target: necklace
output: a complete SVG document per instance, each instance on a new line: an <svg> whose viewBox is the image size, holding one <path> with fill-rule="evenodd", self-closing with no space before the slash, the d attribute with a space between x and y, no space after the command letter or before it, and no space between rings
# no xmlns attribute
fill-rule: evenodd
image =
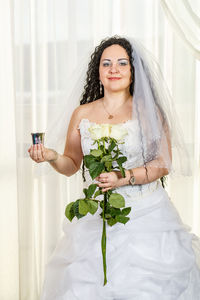
<svg viewBox="0 0 200 300"><path fill-rule="evenodd" d="M106 108L104 104L104 101L102 101L102 104L104 109L108 115L108 119L113 119L114 118L114 114L117 110L118 112L118 109L124 105L124 103L123 103L118 107L117 108L117 109L116 108L112 114L106 109Z"/></svg>

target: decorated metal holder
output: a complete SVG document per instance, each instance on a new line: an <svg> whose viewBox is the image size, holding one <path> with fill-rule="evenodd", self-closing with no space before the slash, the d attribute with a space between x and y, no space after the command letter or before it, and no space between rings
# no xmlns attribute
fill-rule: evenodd
<svg viewBox="0 0 200 300"><path fill-rule="evenodd" d="M45 133L32 133L31 132L33 145L38 144L44 144L44 137Z"/></svg>

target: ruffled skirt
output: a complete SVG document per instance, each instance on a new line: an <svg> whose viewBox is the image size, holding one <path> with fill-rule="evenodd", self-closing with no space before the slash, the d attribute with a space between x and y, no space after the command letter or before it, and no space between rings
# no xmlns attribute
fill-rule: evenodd
<svg viewBox="0 0 200 300"><path fill-rule="evenodd" d="M101 249L102 220L97 211L95 215L88 215L78 220L74 219L71 223L65 218L63 225L64 235L58 244L47 266L41 300L200 300L200 266L198 266L200 258L200 240L195 235L190 233L188 227L183 224L167 194L160 184L156 181L144 188L142 192L135 188L130 186L119 188L119 192L126 198L126 206L131 206L130 221L125 225L118 223L111 227L107 225L107 275L108 281L107 285L103 286L103 269Z"/></svg>

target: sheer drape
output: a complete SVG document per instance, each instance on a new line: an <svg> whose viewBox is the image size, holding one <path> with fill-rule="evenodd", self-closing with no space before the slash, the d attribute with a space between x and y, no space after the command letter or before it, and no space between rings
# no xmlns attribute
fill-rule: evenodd
<svg viewBox="0 0 200 300"><path fill-rule="evenodd" d="M140 39L157 58L160 64L174 98L174 104L180 117L191 158L194 163L194 177L173 179L168 184L168 190L185 223L189 224L195 233L200 234L199 185L199 139L200 121L198 100L200 93L197 82L200 75L200 67L193 54L185 45L181 38L173 33L173 29L166 20L165 15L158 1L150 0L115 0L111 1L103 0L59 0L17 0L8 2L0 1L1 27L1 90L1 95L0 123L2 127L1 149L4 153L0 156L1 166L1 249L1 275L0 298L4 300L35 300L39 298L44 272L44 267L49 258L62 232L61 224L64 217L65 206L68 202L77 198L81 187L81 175L78 174L69 179L52 171L46 176L35 177L35 170L39 167L29 159L27 150L31 142L30 132L35 131L45 131L47 123L56 112L58 106L62 104L67 93L68 83L68 78L72 76L71 71L86 49L88 44L95 45L101 38L113 34L121 34Z"/></svg>
<svg viewBox="0 0 200 300"><path fill-rule="evenodd" d="M0 48L0 126L1 131L0 148L0 278L0 299L4 300L18 299L19 289L19 277L18 268L19 264L18 257L18 227L17 180L16 157L16 143L15 120L15 113L14 90L13 86L14 82L12 52L12 38L11 19L9 3L8 1L5 2L1 1L0 4L0 40L1 45Z"/></svg>
<svg viewBox="0 0 200 300"><path fill-rule="evenodd" d="M175 0L161 0L161 3L167 17L172 24L174 29L180 36L183 40L190 48L195 56L200 60L200 17L199 0L181 0L183 1Z"/></svg>
<svg viewBox="0 0 200 300"><path fill-rule="evenodd" d="M199 146L200 142L199 122L200 118L200 108L199 104L200 92L200 87L198 83L200 71L200 2L197 0L185 0L181 1L175 0L161 0L161 6L165 15L166 19L169 23L174 34L173 39L173 72L176 72L178 80L173 82L174 77L171 75L171 90L176 100L177 110L182 120L182 126L185 134L185 138L188 142L188 147L191 159L193 159L193 177L191 177L191 191L193 191L192 199L194 200L191 203L189 194L185 197L189 200L185 202L185 207L181 205L184 191L180 192L180 198L176 197L177 193L177 186L181 190L181 186L185 186L185 180L183 180L181 185L178 179L171 184L173 191L172 196L180 210L178 211L186 212L188 209L188 217L193 219L193 229L199 234L200 223L199 219L200 205L199 201L200 197L200 150ZM190 50L186 51L185 46ZM185 50L189 55L184 54ZM189 180L186 179L188 184Z"/></svg>

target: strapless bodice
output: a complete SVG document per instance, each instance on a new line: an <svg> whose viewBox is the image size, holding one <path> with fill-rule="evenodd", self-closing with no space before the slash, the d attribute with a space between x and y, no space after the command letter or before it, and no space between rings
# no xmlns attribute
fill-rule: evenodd
<svg viewBox="0 0 200 300"><path fill-rule="evenodd" d="M128 169L138 167L142 165L143 165L143 159L140 138L140 134L137 120L129 120L123 123L117 124L116 125L122 126L127 130L127 134L124 138L124 143L120 144L119 145L120 150L123 154L123 155L127 157L127 161L124 164L124 168ZM93 141L90 134L89 129L89 128L97 123L93 122L92 122L87 119L82 119L79 125L80 132L81 136L81 143L83 154L86 155L90 153L90 149L92 149L96 148L96 145L93 145Z"/></svg>

